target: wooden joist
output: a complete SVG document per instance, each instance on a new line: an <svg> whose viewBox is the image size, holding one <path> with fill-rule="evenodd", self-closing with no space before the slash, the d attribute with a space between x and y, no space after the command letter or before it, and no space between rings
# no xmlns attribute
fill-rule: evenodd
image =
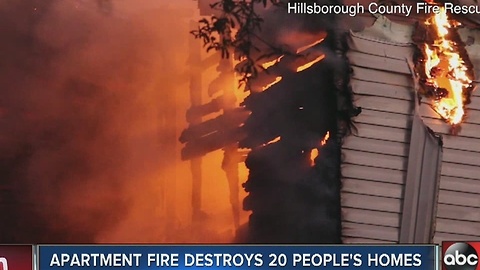
<svg viewBox="0 0 480 270"><path fill-rule="evenodd" d="M213 99L209 102L205 104L194 106L193 106L187 110L186 115L187 122L191 123L192 122L199 117L202 117L212 113L214 113L224 109L231 108L231 104L235 104L236 100L233 98L228 98L223 95L221 96Z"/></svg>
<svg viewBox="0 0 480 270"><path fill-rule="evenodd" d="M188 160L196 157L200 157L210 152L221 149L226 146L237 142L245 138L246 136L245 132L242 129L238 128L236 129L228 130L221 132L215 132L202 137L192 141L187 142L185 146L182 150L181 155L182 160Z"/></svg>
<svg viewBox="0 0 480 270"><path fill-rule="evenodd" d="M250 114L248 111L241 107L227 112L213 119L208 120L197 124L193 124L183 131L179 139L183 143L187 142L194 141L202 137L215 132L222 132L239 127L247 119Z"/></svg>
<svg viewBox="0 0 480 270"><path fill-rule="evenodd" d="M251 81L250 85L252 93L253 92L261 92L267 89L271 86L281 81L282 77L278 74L274 72L263 72L259 73L257 77ZM279 73L282 74L284 73Z"/></svg>
<svg viewBox="0 0 480 270"><path fill-rule="evenodd" d="M255 87L251 91L259 92L264 90L262 88L271 83L272 79L269 78L275 78L285 76L291 73L299 72L301 68L307 69L309 68L323 59L325 55L320 46L319 43L315 43L312 47L307 46L304 48L297 48L299 49L303 49L298 55L295 51L290 54L282 55L275 55L257 60L256 65L259 66L257 70L258 72L257 77L251 80L251 81ZM239 71L244 69L248 62L247 60L244 60L235 65L235 70ZM324 39L321 36L316 38L320 41ZM256 56L252 57L256 60ZM268 67L263 65L268 64ZM302 44L308 44L307 42Z"/></svg>

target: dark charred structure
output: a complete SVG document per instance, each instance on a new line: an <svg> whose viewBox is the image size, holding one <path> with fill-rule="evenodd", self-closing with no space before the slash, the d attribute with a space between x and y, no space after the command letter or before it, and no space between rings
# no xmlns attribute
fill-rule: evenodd
<svg viewBox="0 0 480 270"><path fill-rule="evenodd" d="M202 123L192 124L182 134L180 140L186 144L181 158L190 159L238 142L240 149L251 149L245 161L250 174L243 186L248 195L243 202L243 209L252 213L246 231L238 234L236 242L253 243L341 243L340 183L341 143L343 136L350 131L352 117L358 113L351 103L351 92L348 85L350 75L348 63L344 55L346 48L340 31L335 28L335 18L331 16L288 16L292 21L286 20L285 10L273 6L260 13L265 20L260 35L272 44L282 45L282 35L289 33L299 33L311 38L290 41L290 55L285 55L275 64L250 81L250 94L239 107L216 118ZM192 112L221 110L225 97L220 97L202 106L192 107L187 113L187 119ZM265 40L256 40L254 44L260 47ZM280 82L274 83L274 77L282 77ZM311 64L303 70L300 66ZM317 158L312 154L318 150Z"/></svg>
<svg viewBox="0 0 480 270"><path fill-rule="evenodd" d="M336 114L336 88L331 79L334 71L325 62L320 64L300 74L286 75L283 81L262 93L253 95L245 101L246 107L253 112L245 125L250 136L241 142L241 146L254 148L246 160L246 164L250 171L249 177L243 188L249 193L244 202L244 210L251 210L248 242L263 243L336 243L340 241L339 207L340 147L336 137L336 119L331 116ZM315 146L329 130L333 137L324 147ZM318 157L315 161L315 165L311 167L310 154L313 148L320 148ZM268 142L273 135L282 137L278 142L259 147L260 143Z"/></svg>

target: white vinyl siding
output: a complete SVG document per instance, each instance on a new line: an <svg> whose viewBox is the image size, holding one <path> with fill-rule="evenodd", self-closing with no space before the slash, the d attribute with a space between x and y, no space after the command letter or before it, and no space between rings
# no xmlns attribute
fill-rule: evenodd
<svg viewBox="0 0 480 270"><path fill-rule="evenodd" d="M476 241L480 240L480 93L478 89L472 93L471 104L467 104L466 118L457 137L450 134L450 126L443 121L433 110L427 100L423 102L420 110L425 123L436 132L443 134L444 145L439 194L434 242L439 243L450 240L465 240ZM476 81L478 82L480 74L480 58L478 41L471 46L467 47L471 61L475 64ZM472 30L465 36L472 35L478 37L480 32Z"/></svg>
<svg viewBox="0 0 480 270"><path fill-rule="evenodd" d="M422 104L421 111L427 125L436 132L443 134L444 139L443 162L441 172L439 198L434 239L434 243L440 243L447 240L469 240L471 241L480 240L480 96L477 90L472 98L472 103L467 106L467 118L465 122L461 124L461 130L457 136L450 135L450 126L440 119L426 102Z"/></svg>
<svg viewBox="0 0 480 270"><path fill-rule="evenodd" d="M343 145L344 162L342 168L342 208L343 242L348 243L399 243L401 216L408 159L413 98L412 82L405 56L410 54L412 48L378 42L351 35L348 57L353 68L353 77L351 83L354 94L354 101L357 106L362 108L362 112L355 120L358 133L347 137Z"/></svg>
<svg viewBox="0 0 480 270"><path fill-rule="evenodd" d="M406 179L413 110L413 80L406 59L412 55L413 48L405 44L397 44L379 40L356 33L350 36L350 50L348 54L354 73L351 83L355 96L355 105L362 108L362 113L355 118L358 134L346 138L343 148L344 160L342 171L343 180L342 195L343 223L343 238L345 243L398 243L402 216L405 183ZM467 106L467 119L461 126L461 132L456 136L450 135L450 127L430 107L425 99L419 108L424 124L443 136L443 152L440 173L438 200L436 207L436 217L434 221L434 244L447 240L480 240L480 92L475 90L472 103Z"/></svg>

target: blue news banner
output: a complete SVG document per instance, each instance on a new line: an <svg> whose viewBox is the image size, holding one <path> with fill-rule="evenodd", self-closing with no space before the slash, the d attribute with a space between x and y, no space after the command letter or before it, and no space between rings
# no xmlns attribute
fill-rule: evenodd
<svg viewBox="0 0 480 270"><path fill-rule="evenodd" d="M184 269L210 268L217 269L234 268L247 269L295 268L350 269L398 269L413 268L430 270L437 269L437 248L433 246L373 245L315 245L311 246L283 245L270 246L262 245L186 245L110 246L91 245L79 246L43 246L38 249L39 270L62 269L149 269L169 268Z"/></svg>

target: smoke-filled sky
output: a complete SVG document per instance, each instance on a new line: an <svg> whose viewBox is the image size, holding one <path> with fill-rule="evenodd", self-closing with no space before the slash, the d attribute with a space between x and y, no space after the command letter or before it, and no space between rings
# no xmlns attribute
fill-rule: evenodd
<svg viewBox="0 0 480 270"><path fill-rule="evenodd" d="M228 200L228 187L221 166L221 153L215 153L204 159L205 181L203 188L204 207L210 218L214 234L202 233L204 238L196 238L199 230L189 225L191 184L188 162L180 162L179 155L178 133L187 126L183 116L189 105L188 80L188 45L190 22L198 12L195 1L121 0L112 1L80 0L29 0L17 1L1 0L0 5L0 92L0 184L5 195L0 202L2 210L8 212L7 219L2 225L7 233L0 235L0 242L161 242L228 241L233 228Z"/></svg>

